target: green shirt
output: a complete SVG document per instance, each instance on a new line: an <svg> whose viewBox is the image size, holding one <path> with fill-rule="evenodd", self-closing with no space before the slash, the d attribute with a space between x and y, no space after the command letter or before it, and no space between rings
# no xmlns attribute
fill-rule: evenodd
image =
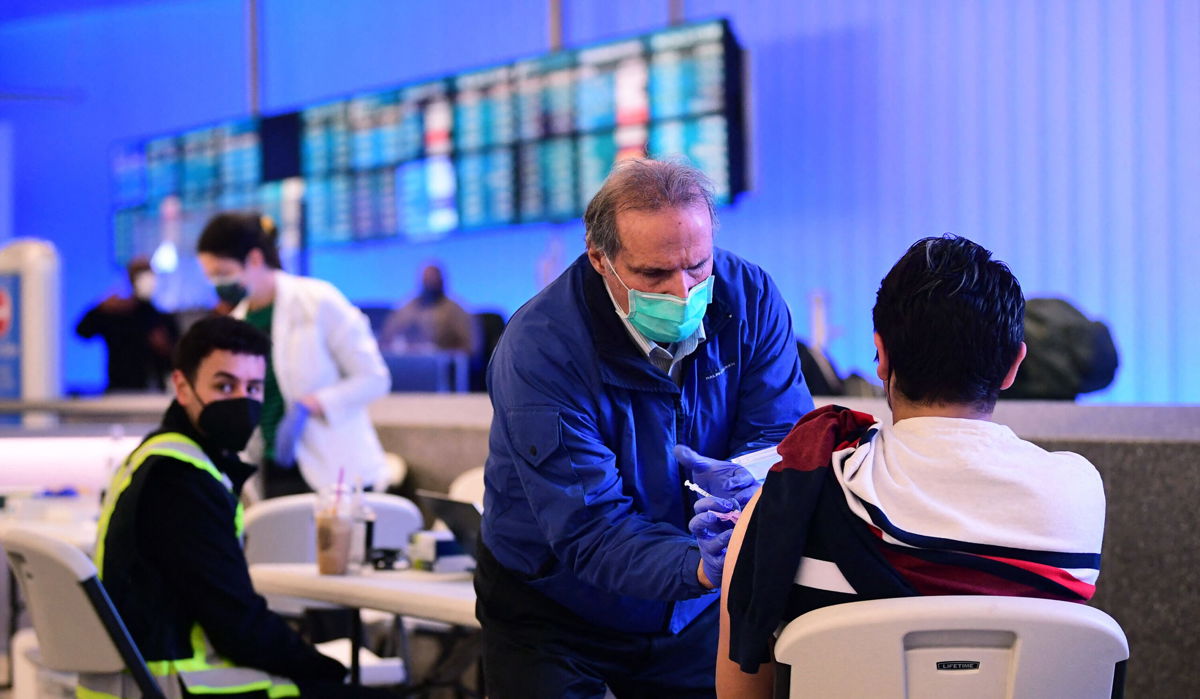
<svg viewBox="0 0 1200 699"><path fill-rule="evenodd" d="M267 358L267 370L264 385L264 394L260 426L264 444L263 459L273 459L275 455L275 440L278 427L283 418L286 409L278 385L270 354ZM273 303L260 309L247 311L245 321L270 337L273 314Z"/></svg>

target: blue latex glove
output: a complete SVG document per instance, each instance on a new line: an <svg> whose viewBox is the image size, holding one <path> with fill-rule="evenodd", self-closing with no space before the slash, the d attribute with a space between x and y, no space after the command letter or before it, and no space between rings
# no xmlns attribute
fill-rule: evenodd
<svg viewBox="0 0 1200 699"><path fill-rule="evenodd" d="M734 520L719 517L717 513L729 513L741 510L736 502L728 499L706 497L696 502L694 508L697 514L689 521L689 530L696 537L701 555L703 571L714 587L721 587L722 577L727 548L734 529Z"/></svg>
<svg viewBox="0 0 1200 699"><path fill-rule="evenodd" d="M275 438L274 461L281 466L289 467L295 465L295 447L302 433L310 412L304 404L298 402L291 405L284 417L277 426Z"/></svg>
<svg viewBox="0 0 1200 699"><path fill-rule="evenodd" d="M680 444L675 446L673 452L678 462L690 475L690 479L713 496L735 500L740 508L744 508L758 489L760 485L749 471L743 467L730 461L723 461L702 456L687 446Z"/></svg>

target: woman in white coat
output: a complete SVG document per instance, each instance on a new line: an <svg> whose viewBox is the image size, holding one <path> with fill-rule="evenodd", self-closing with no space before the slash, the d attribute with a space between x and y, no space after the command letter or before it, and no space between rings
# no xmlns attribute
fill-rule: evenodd
<svg viewBox="0 0 1200 699"><path fill-rule="evenodd" d="M336 482L342 469L346 483L358 481L367 486L382 484L386 468L384 454L366 408L370 402L388 392L391 380L365 316L330 284L322 280L297 276L281 271L271 219L252 213L226 212L209 220L197 244L199 262L222 302L232 307L232 314L264 330L272 340L261 425L246 452L261 465L265 498L317 489Z"/></svg>

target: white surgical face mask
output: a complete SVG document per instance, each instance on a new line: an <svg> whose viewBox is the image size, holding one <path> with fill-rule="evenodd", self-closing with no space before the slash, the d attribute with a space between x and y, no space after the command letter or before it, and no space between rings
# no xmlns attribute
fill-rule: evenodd
<svg viewBox="0 0 1200 699"><path fill-rule="evenodd" d="M148 301L152 299L155 291L157 282L156 275L151 271L144 271L139 273L134 277L133 284L134 292L136 297L142 300Z"/></svg>

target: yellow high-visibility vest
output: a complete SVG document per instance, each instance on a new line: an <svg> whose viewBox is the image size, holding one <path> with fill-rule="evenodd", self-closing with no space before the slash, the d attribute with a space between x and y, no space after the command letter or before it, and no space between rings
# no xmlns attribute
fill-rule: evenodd
<svg viewBox="0 0 1200 699"><path fill-rule="evenodd" d="M194 624L190 635L193 654L190 658L167 660L147 660L147 665L169 699L182 698L181 682L193 695L224 695L260 691L266 691L270 697L299 696L299 689L290 680L273 676L260 670L239 667L220 657L212 647L199 624ZM216 467L196 442L180 433L163 433L146 440L124 461L114 474L101 509L95 555L95 565L102 582L104 575L103 567L108 527L117 501L130 484L138 468L151 456L165 456L194 466L212 476L232 492L232 486L228 477ZM141 696L129 672L99 674L81 673L76 693L77 699L132 699ZM237 537L241 540L244 528L243 505L239 502L236 507L235 526Z"/></svg>

